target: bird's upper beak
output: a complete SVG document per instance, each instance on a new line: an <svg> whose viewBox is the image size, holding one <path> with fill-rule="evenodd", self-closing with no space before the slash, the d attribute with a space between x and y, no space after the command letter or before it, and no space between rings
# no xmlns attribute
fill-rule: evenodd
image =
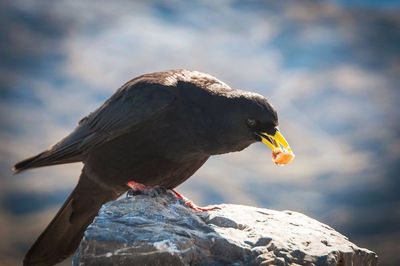
<svg viewBox="0 0 400 266"><path fill-rule="evenodd" d="M256 133L261 139L262 142L272 150L272 161L277 165L285 165L289 163L293 160L295 156L290 146L284 137L281 133L277 127L274 135L271 135L265 132L260 132Z"/></svg>

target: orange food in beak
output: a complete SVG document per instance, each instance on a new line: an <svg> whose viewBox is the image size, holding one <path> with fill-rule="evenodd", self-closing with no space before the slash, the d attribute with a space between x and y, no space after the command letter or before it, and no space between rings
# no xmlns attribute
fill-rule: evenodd
<svg viewBox="0 0 400 266"><path fill-rule="evenodd" d="M281 149L274 149L272 153L272 160L276 165L280 165L282 166L287 164L291 162L294 158L295 157L293 153L284 151Z"/></svg>
<svg viewBox="0 0 400 266"><path fill-rule="evenodd" d="M261 132L257 134L261 139L262 142L272 150L272 161L277 165L283 166L291 162L295 157L295 156L290 146L282 134L276 126L274 135L265 132Z"/></svg>

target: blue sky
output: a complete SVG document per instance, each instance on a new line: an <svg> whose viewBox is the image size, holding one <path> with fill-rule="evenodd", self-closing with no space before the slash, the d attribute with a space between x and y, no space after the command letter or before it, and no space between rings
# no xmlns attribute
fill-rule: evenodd
<svg viewBox="0 0 400 266"><path fill-rule="evenodd" d="M398 8L400 5L400 1L398 0L335 0L330 2L337 3L344 6L351 7L355 7L380 8Z"/></svg>
<svg viewBox="0 0 400 266"><path fill-rule="evenodd" d="M0 264L14 265L55 213L74 186L82 166L77 164L37 169L14 177L9 170L13 163L39 152L58 141L72 130L80 119L96 108L127 80L144 73L175 68L187 68L210 73L231 86L260 93L268 97L278 110L283 131L296 152L296 161L288 167L276 167L271 163L269 151L262 145L254 145L242 152L213 157L191 178L177 189L200 204L225 203L247 204L279 210L288 209L305 213L336 228L359 245L377 251L384 263L391 264L397 262L400 215L399 176L400 143L398 78L400 74L400 22L397 17L399 5L391 1L336 1L297 1L293 2L261 1L242 2L226 0L215 3L199 1L173 1L168 5L162 2L100 1L95 5L79 1L16 1L0 4L0 48L0 156L0 215L3 226L0 237L8 240L0 244Z"/></svg>

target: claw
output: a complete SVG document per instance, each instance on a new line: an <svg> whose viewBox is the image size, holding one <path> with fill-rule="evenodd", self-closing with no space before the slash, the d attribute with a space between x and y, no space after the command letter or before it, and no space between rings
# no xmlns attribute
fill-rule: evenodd
<svg viewBox="0 0 400 266"><path fill-rule="evenodd" d="M218 210L222 208L215 206L213 206L201 207L197 205L187 198L178 192L172 189L172 191L178 199L179 199L183 200L186 206L197 212L210 211L214 210Z"/></svg>
<svg viewBox="0 0 400 266"><path fill-rule="evenodd" d="M176 198L183 200L185 205L191 209L197 212L201 212L217 210L221 209L220 207L216 206L210 206L202 207L197 205L183 195L172 189L171 191L175 194ZM130 195L134 194L143 190L154 188L154 186L147 186L140 183L138 183L134 181L130 181L126 184L131 188L131 192L128 194Z"/></svg>

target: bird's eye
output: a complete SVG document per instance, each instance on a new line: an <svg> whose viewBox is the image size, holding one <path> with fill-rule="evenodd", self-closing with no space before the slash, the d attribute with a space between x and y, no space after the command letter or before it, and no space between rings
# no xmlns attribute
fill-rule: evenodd
<svg viewBox="0 0 400 266"><path fill-rule="evenodd" d="M252 127L256 126L256 120L254 119L247 119L247 122L248 126Z"/></svg>

